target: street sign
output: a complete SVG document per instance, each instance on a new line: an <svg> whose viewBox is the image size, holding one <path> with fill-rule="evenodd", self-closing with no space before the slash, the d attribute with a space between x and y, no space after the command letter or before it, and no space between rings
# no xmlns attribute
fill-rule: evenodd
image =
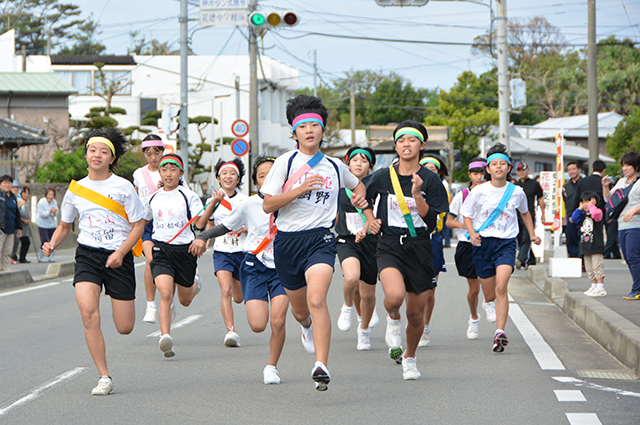
<svg viewBox="0 0 640 425"><path fill-rule="evenodd" d="M242 156L248 153L249 149L249 145L248 142L243 139L239 138L236 138L231 144L231 149L233 153L237 156Z"/></svg>
<svg viewBox="0 0 640 425"><path fill-rule="evenodd" d="M391 6L404 7L408 7L412 6L417 7L423 6L427 4L429 0L376 0L377 4L384 7Z"/></svg>
<svg viewBox="0 0 640 425"><path fill-rule="evenodd" d="M232 9L249 9L249 0L200 0L200 10L209 10Z"/></svg>
<svg viewBox="0 0 640 425"><path fill-rule="evenodd" d="M239 119L235 121L234 121L231 128L232 133L237 137L240 138L244 137L249 131L249 126L248 124L245 120Z"/></svg>
<svg viewBox="0 0 640 425"><path fill-rule="evenodd" d="M219 10L200 10L200 27L213 26L248 26L248 19L249 9L221 9Z"/></svg>

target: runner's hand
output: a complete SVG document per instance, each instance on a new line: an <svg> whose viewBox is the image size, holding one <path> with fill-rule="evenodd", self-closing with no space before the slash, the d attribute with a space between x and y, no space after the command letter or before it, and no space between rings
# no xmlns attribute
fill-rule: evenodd
<svg viewBox="0 0 640 425"><path fill-rule="evenodd" d="M367 222L369 223L369 227L368 231L372 234L376 234L380 231L381 227L381 219L374 219L373 221Z"/></svg>
<svg viewBox="0 0 640 425"><path fill-rule="evenodd" d="M42 247L43 253L46 257L49 257L52 252L53 252L55 248L49 243L51 242L45 242Z"/></svg>
<svg viewBox="0 0 640 425"><path fill-rule="evenodd" d="M411 192L414 198L421 196L421 190L420 190L423 183L423 181L419 175L414 173L412 177L412 187Z"/></svg>
<svg viewBox="0 0 640 425"><path fill-rule="evenodd" d="M470 240L472 245L476 246L480 246L481 244L481 236L477 233L473 232L475 233L472 235L470 235Z"/></svg>
<svg viewBox="0 0 640 425"><path fill-rule="evenodd" d="M314 175L307 177L303 183L300 187L302 194L308 193L313 190L317 190L322 188L324 184L324 177L320 175Z"/></svg>
<svg viewBox="0 0 640 425"><path fill-rule="evenodd" d="M200 239L195 239L192 243L189 248L189 253L199 258L206 251L207 247L207 242L204 241Z"/></svg>
<svg viewBox="0 0 640 425"><path fill-rule="evenodd" d="M368 201L362 196L355 193L353 193L350 200L351 200L352 205L357 208L362 210L366 208L368 205Z"/></svg>
<svg viewBox="0 0 640 425"><path fill-rule="evenodd" d="M109 256L105 265L108 268L117 268L121 267L123 262L124 254L121 253L117 251L116 251L109 255Z"/></svg>
<svg viewBox="0 0 640 425"><path fill-rule="evenodd" d="M535 236L531 238L531 242L532 242L537 245L540 245L541 243L541 238L539 236Z"/></svg>

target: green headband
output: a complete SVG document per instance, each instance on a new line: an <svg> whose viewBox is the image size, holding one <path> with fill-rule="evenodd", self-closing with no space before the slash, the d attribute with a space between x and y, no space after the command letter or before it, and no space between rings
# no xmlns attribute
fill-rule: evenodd
<svg viewBox="0 0 640 425"><path fill-rule="evenodd" d="M370 153L366 150L361 148L357 148L350 153L349 157L349 161L357 154L361 154L365 156L369 161L371 166L372 164L373 166L373 159Z"/></svg>
<svg viewBox="0 0 640 425"><path fill-rule="evenodd" d="M435 165L440 171L441 167L441 163L437 159L430 157L426 157L421 160L420 159L420 164L423 165L427 163L431 163Z"/></svg>
<svg viewBox="0 0 640 425"><path fill-rule="evenodd" d="M169 157L162 160L161 161L159 165L159 168L168 163L171 163L177 166L182 171L184 171L183 165L177 159Z"/></svg>
<svg viewBox="0 0 640 425"><path fill-rule="evenodd" d="M405 135L411 135L416 137L422 142L424 142L424 135L418 130L412 127L404 127L402 128L396 132L394 143L402 136Z"/></svg>

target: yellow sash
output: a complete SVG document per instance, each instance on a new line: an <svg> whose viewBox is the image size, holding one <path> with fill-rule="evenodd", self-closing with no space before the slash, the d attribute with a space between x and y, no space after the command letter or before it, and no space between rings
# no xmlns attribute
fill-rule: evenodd
<svg viewBox="0 0 640 425"><path fill-rule="evenodd" d="M396 172L392 163L392 165L389 168L390 172L390 176L395 195L396 195L400 208L408 228L409 232L412 237L416 237L417 235L416 231L411 215L410 211L407 204Z"/></svg>
<svg viewBox="0 0 640 425"><path fill-rule="evenodd" d="M117 214L129 222L128 214L127 216L124 206L118 202L101 194L79 184L74 180L72 180L69 186L68 190L77 195ZM139 239L134 247L133 246L132 252L134 256L139 257L142 255L142 239Z"/></svg>

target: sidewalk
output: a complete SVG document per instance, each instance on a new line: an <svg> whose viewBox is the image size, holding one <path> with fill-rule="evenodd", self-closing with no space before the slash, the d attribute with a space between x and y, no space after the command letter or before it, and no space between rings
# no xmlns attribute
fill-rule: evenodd
<svg viewBox="0 0 640 425"><path fill-rule="evenodd" d="M38 263L36 256L31 250L28 254L27 259L31 263L12 264L10 270L5 272L0 272L0 290L21 286L42 280L65 276L73 274L73 266L75 255L75 248L65 248L56 250L54 257L56 262L46 262Z"/></svg>

